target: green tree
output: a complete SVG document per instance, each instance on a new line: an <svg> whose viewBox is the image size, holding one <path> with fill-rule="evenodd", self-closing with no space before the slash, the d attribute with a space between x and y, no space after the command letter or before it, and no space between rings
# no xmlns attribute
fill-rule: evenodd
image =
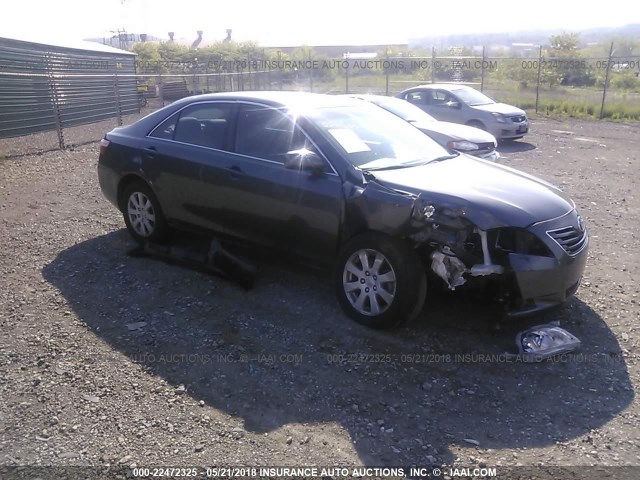
<svg viewBox="0 0 640 480"><path fill-rule="evenodd" d="M558 35L552 35L549 41L552 53L559 54L565 53L569 55L573 55L577 53L578 48L580 44L579 33L563 33Z"/></svg>
<svg viewBox="0 0 640 480"><path fill-rule="evenodd" d="M624 71L612 72L610 84L613 88L618 90L633 91L635 92L640 91L640 78L636 77L636 72L627 70L628 71Z"/></svg>
<svg viewBox="0 0 640 480"><path fill-rule="evenodd" d="M158 52L166 69L164 70L173 73L181 73L184 71L185 65L191 62L189 48L183 45L178 44L174 42L161 42L158 46Z"/></svg>
<svg viewBox="0 0 640 480"><path fill-rule="evenodd" d="M578 49L580 45L580 38L578 33L563 33L558 35L554 35L550 37L550 59L552 72L545 72L545 76L549 81L551 87L556 79L561 85L582 86L594 85L595 79L588 67L587 62L581 55Z"/></svg>
<svg viewBox="0 0 640 480"><path fill-rule="evenodd" d="M139 42L134 44L131 50L137 54L136 62L137 66L137 72L141 74L158 74L164 72L164 67L157 43L143 42Z"/></svg>

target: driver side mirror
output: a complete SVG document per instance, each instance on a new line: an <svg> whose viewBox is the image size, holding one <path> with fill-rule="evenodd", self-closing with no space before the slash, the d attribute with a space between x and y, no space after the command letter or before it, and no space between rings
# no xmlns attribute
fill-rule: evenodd
<svg viewBox="0 0 640 480"><path fill-rule="evenodd" d="M325 162L318 154L305 148L286 152L284 164L285 168L290 169L310 171L315 174L323 173L325 166Z"/></svg>
<svg viewBox="0 0 640 480"><path fill-rule="evenodd" d="M447 107L456 109L460 108L460 103L457 101L450 101L446 103L446 105Z"/></svg>

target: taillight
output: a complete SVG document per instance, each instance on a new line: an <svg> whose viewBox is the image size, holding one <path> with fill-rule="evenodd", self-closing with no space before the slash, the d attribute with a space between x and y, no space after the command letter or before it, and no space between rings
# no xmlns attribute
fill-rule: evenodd
<svg viewBox="0 0 640 480"><path fill-rule="evenodd" d="M110 145L110 141L105 138L102 138L99 144L100 148L100 155L104 154L109 146Z"/></svg>

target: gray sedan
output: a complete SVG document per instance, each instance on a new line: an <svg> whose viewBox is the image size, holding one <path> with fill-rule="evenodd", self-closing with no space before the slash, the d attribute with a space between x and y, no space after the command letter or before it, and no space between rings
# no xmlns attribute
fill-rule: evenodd
<svg viewBox="0 0 640 480"><path fill-rule="evenodd" d="M348 315L365 325L376 328L396 326L417 316L425 305L428 269L438 277L433 280L452 289L475 283L487 296L501 302L513 316L545 309L564 302L577 290L587 258L588 234L573 202L556 187L525 173L444 148L397 116L361 100L296 92L239 92L189 97L162 108L131 125L111 130L100 143L98 179L105 197L122 212L126 226L135 240L142 243L163 241L171 228L212 232L223 238L271 248L285 258L293 255L318 264L333 266L333 281L339 303Z"/></svg>
<svg viewBox="0 0 640 480"><path fill-rule="evenodd" d="M496 150L497 144L496 137L481 129L449 122L439 121L419 108L405 101L396 98L377 95L364 94L348 96L370 102L388 111L410 123L444 147L495 162L499 159L499 154Z"/></svg>
<svg viewBox="0 0 640 480"><path fill-rule="evenodd" d="M498 140L511 140L521 138L529 131L529 123L526 113L517 107L497 102L484 94L470 87L459 84L429 84L414 87L403 91L397 97L410 102L439 120L463 124L479 128L487 131L494 135Z"/></svg>

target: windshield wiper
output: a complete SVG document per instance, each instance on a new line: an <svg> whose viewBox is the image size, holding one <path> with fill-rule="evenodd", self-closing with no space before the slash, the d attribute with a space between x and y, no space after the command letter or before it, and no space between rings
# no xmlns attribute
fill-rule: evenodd
<svg viewBox="0 0 640 480"><path fill-rule="evenodd" d="M435 159L429 161L428 163L433 163L442 161L458 157L461 154L457 153L455 154L447 155L435 158Z"/></svg>
<svg viewBox="0 0 640 480"><path fill-rule="evenodd" d="M407 163L401 164L389 165L385 166L377 167L362 169L362 170L366 171L370 171L389 170L405 168L425 163L429 163L425 161L420 161L420 162L408 164Z"/></svg>
<svg viewBox="0 0 640 480"><path fill-rule="evenodd" d="M413 167L430 163L437 162L454 158L460 155L459 153L454 153L456 154L447 155L435 158L436 159L422 159L404 163L399 163L383 165L376 167L366 167L362 165L358 167L363 171L372 171L387 170L407 168ZM377 162L383 159L381 159L368 163L373 163Z"/></svg>

